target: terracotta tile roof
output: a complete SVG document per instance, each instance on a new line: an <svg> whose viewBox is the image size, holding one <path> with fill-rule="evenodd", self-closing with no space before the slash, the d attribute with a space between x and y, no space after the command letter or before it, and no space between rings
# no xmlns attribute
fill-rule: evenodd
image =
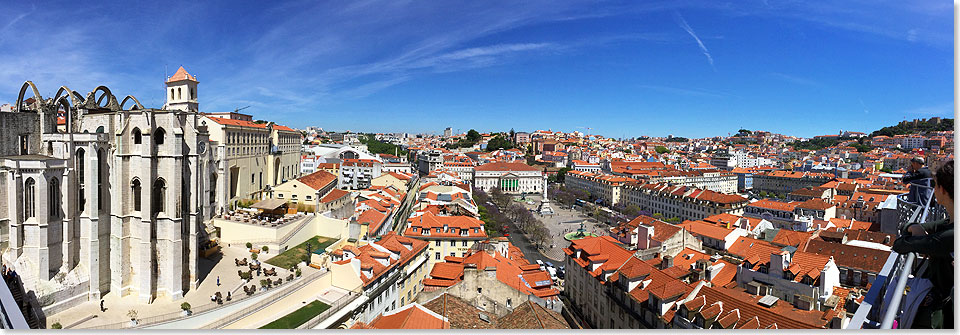
<svg viewBox="0 0 960 335"><path fill-rule="evenodd" d="M880 232L871 231L860 229L848 229L843 232L847 239L847 241L856 240L878 243L893 247L893 243L897 236Z"/></svg>
<svg viewBox="0 0 960 335"><path fill-rule="evenodd" d="M315 172L308 175L297 178L297 180L315 190L319 190L332 184L337 182L338 177L326 171L321 170Z"/></svg>
<svg viewBox="0 0 960 335"><path fill-rule="evenodd" d="M454 280L459 279L463 274L464 270L464 266L461 264L442 262L444 263L436 263L433 267L430 273L430 277L440 279Z"/></svg>
<svg viewBox="0 0 960 335"><path fill-rule="evenodd" d="M707 217L702 220L709 223L718 224L722 225L728 228L732 228L736 226L737 222L742 219L745 219L749 223L751 227L754 227L762 221L762 219L749 217L744 217L731 214L727 213L721 213Z"/></svg>
<svg viewBox="0 0 960 335"><path fill-rule="evenodd" d="M484 221L468 216L438 216L428 210L424 214L414 217L408 219L408 226L403 233L405 236L426 237L477 238L483 238L488 237L484 229ZM436 232L436 228L444 228L445 225L449 231ZM429 235L423 233L423 229L430 229ZM462 234L463 230L466 230L466 235Z"/></svg>
<svg viewBox="0 0 960 335"><path fill-rule="evenodd" d="M686 221L679 225L697 237L696 235L708 237L717 240L725 240L730 234L734 233L734 229L729 229L702 221Z"/></svg>
<svg viewBox="0 0 960 335"><path fill-rule="evenodd" d="M181 65L172 77L171 77L165 82L170 83L185 80L197 82L196 78L192 75L187 72Z"/></svg>
<svg viewBox="0 0 960 335"><path fill-rule="evenodd" d="M570 329L569 325L561 315L545 308L528 300L522 303L514 309L511 313L499 318L497 328L502 329Z"/></svg>
<svg viewBox="0 0 960 335"><path fill-rule="evenodd" d="M807 244L805 252L817 254L825 257L832 256L837 264L839 266L867 271L875 273L879 273L890 254L890 251L879 250L875 249L817 240L812 240Z"/></svg>
<svg viewBox="0 0 960 335"><path fill-rule="evenodd" d="M297 131L293 129L282 125L274 124L273 127L273 129L282 131L293 132L297 132Z"/></svg>
<svg viewBox="0 0 960 335"><path fill-rule="evenodd" d="M798 311L791 304L779 303L772 308L763 307L758 302L760 296L754 296L732 289L704 286L699 292L699 296L703 296L705 303L708 307L703 309L705 320L707 315L711 317L727 317L733 310L737 310L739 314L733 328L752 328L755 323L751 320L755 319L760 328L813 329L824 328L820 317L822 313L818 311ZM726 322L732 322L729 318ZM722 307L718 306L722 303Z"/></svg>
<svg viewBox="0 0 960 335"><path fill-rule="evenodd" d="M351 193L347 191L335 188L330 191L322 198L321 197L321 202L326 203L332 202L340 199L345 196L349 196Z"/></svg>
<svg viewBox="0 0 960 335"><path fill-rule="evenodd" d="M747 237L740 237L730 247L727 251L730 253L754 264L764 264L769 263L770 254L778 253L782 250L768 242Z"/></svg>
<svg viewBox="0 0 960 335"><path fill-rule="evenodd" d="M650 238L659 242L663 242L673 236L678 232L681 231L681 227L645 215L641 215L625 224L625 228L619 228L622 230L624 229L632 231L632 229L637 227L641 224L653 227L654 229L654 235Z"/></svg>
<svg viewBox="0 0 960 335"><path fill-rule="evenodd" d="M451 324L443 317L417 303L413 303L401 307L395 310L384 313L370 322L369 326L374 329L449 329Z"/></svg>
<svg viewBox="0 0 960 335"><path fill-rule="evenodd" d="M796 251L793 255L789 269L796 275L794 281L800 282L805 275L815 280L819 277L821 271L830 260L830 256L828 256L806 252Z"/></svg>
<svg viewBox="0 0 960 335"><path fill-rule="evenodd" d="M450 287L454 285L461 280L450 280L444 279L428 278L424 278L423 283L424 287Z"/></svg>
<svg viewBox="0 0 960 335"><path fill-rule="evenodd" d="M495 329L499 321L498 317L495 314L480 310L464 300L452 295L443 292L441 295L424 303L423 306L447 318L451 329ZM485 314L490 321L488 322L480 319L479 314Z"/></svg>
<svg viewBox="0 0 960 335"><path fill-rule="evenodd" d="M503 283L525 294L531 294L541 298L554 299L559 295L559 291L551 287L554 283L547 272L539 269L539 265L533 268L527 267L528 263L519 248L511 246L507 248L512 256L508 258L498 253L490 253L485 250L472 249L470 254L453 262L459 267L452 267L448 265L441 266L440 277L450 278L457 269L470 268L480 270L491 268L495 270L497 279ZM432 286L444 286L447 282L431 282ZM445 263L436 263L434 268L440 265Z"/></svg>
<svg viewBox="0 0 960 335"><path fill-rule="evenodd" d="M774 210L791 212L801 203L797 202L783 202L765 199L748 204L748 206Z"/></svg>
<svg viewBox="0 0 960 335"><path fill-rule="evenodd" d="M780 229L777 234L771 242L776 245L783 246L790 246L797 247L805 243L814 235L810 232L805 232L793 231L785 229Z"/></svg>
<svg viewBox="0 0 960 335"><path fill-rule="evenodd" d="M717 322L721 327L725 328L729 328L738 322L740 318L740 314L738 309L734 309L724 315L717 320Z"/></svg>
<svg viewBox="0 0 960 335"><path fill-rule="evenodd" d="M852 219L831 218L829 221L839 228L843 228L849 230L858 230L867 231L872 226L872 222L859 221Z"/></svg>
<svg viewBox="0 0 960 335"><path fill-rule="evenodd" d="M802 202L795 207L806 209L819 210L826 210L832 207L836 207L834 205L826 202L819 198L815 198Z"/></svg>
<svg viewBox="0 0 960 335"><path fill-rule="evenodd" d="M224 125L246 127L255 128L266 129L267 124L263 123L255 123L250 121L233 119L224 118L212 116L208 115L209 119L219 124Z"/></svg>

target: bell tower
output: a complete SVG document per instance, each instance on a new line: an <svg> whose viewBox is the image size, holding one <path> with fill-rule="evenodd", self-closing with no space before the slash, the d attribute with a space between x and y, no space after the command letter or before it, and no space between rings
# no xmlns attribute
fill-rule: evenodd
<svg viewBox="0 0 960 335"><path fill-rule="evenodd" d="M198 112L197 91L198 82L194 76L190 74L181 66L166 82L166 103L163 109L174 109L188 111Z"/></svg>

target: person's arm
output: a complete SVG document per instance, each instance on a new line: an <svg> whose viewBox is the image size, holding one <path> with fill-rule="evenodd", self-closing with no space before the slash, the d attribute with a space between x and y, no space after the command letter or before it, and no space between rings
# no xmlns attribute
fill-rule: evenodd
<svg viewBox="0 0 960 335"><path fill-rule="evenodd" d="M932 221L921 223L919 224L922 228L927 234L932 234L937 232L941 230L949 223L945 218L944 220ZM913 235L918 235L917 233Z"/></svg>
<svg viewBox="0 0 960 335"><path fill-rule="evenodd" d="M911 252L915 252L932 256L948 257L954 251L953 230L949 229L941 232L920 236L902 236L895 241L892 250L900 254Z"/></svg>
<svg viewBox="0 0 960 335"><path fill-rule="evenodd" d="M904 183L909 183L915 180L922 179L923 175L919 173L909 173L905 174L901 181Z"/></svg>

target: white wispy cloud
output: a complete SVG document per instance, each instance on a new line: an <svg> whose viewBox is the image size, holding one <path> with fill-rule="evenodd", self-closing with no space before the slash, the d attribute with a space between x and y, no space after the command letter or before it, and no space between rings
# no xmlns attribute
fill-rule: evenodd
<svg viewBox="0 0 960 335"><path fill-rule="evenodd" d="M684 30L695 40L702 52L706 57L708 62L713 70L716 71L714 64L714 59L705 45L702 41L679 12L675 12L675 16L677 19L679 26Z"/></svg>
<svg viewBox="0 0 960 335"><path fill-rule="evenodd" d="M819 83L813 80L793 75L786 74L778 72L773 72L766 74L768 75L791 83L808 86L819 86Z"/></svg>
<svg viewBox="0 0 960 335"><path fill-rule="evenodd" d="M861 106L862 107L865 114L869 114L869 111L867 107L863 101L862 98L858 98L858 100Z"/></svg>
<svg viewBox="0 0 960 335"><path fill-rule="evenodd" d="M644 89L652 90L664 93L686 96L706 97L713 98L722 98L730 96L729 94L701 89L691 88L681 88L658 85L640 85L637 87Z"/></svg>

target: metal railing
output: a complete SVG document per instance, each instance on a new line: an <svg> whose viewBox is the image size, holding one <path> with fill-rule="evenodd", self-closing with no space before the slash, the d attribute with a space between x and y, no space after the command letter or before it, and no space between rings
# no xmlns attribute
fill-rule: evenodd
<svg viewBox="0 0 960 335"><path fill-rule="evenodd" d="M295 328L297 329L312 329L328 318L356 300L363 295L352 292L347 293L349 294L337 299L332 306L317 316Z"/></svg>
<svg viewBox="0 0 960 335"><path fill-rule="evenodd" d="M268 299L247 307L230 315L225 318L215 321L200 327L200 329L220 329L270 305L317 279L329 271L323 270L322 271L306 276L301 280L295 281L296 285L288 285Z"/></svg>
<svg viewBox="0 0 960 335"><path fill-rule="evenodd" d="M901 303L905 294L907 282L911 275L918 276L922 274L916 272L918 259L924 260L915 253L900 254L891 251L890 255L848 325L848 329L876 328L883 329L892 329L894 321L898 319L902 312L903 307ZM901 237L910 225L922 223L946 218L946 210L936 202L931 186L912 184L911 188L922 189L921 192L904 194L897 196L899 219L898 233ZM888 291L892 289L894 294L890 295L890 301L884 301ZM917 201L916 194L921 194L925 196Z"/></svg>
<svg viewBox="0 0 960 335"><path fill-rule="evenodd" d="M298 226L283 236L277 239L270 238L262 239L254 239L246 241L253 244L270 243L275 243L281 245L289 241L294 235L302 230L309 223L316 217L312 214L304 214L306 216L296 219L302 221L297 224ZM293 222L289 223L293 225Z"/></svg>
<svg viewBox="0 0 960 335"><path fill-rule="evenodd" d="M137 324L131 325L130 321L124 321L88 327L81 326L75 329L120 329L143 328L158 325L164 323L176 321L180 319L197 316L239 303L253 297L257 297L262 296L257 294L249 295L240 295L232 294L232 299L222 304L213 302L191 308L191 313L185 316L182 311L172 312L144 318L137 320ZM325 271L297 278L292 281L287 281L275 288L282 287L282 291L276 294L285 296L289 290L301 287L326 273ZM283 296L275 296L275 299L267 299L271 303ZM240 291L238 286L234 291ZM239 315L236 313L230 316Z"/></svg>

